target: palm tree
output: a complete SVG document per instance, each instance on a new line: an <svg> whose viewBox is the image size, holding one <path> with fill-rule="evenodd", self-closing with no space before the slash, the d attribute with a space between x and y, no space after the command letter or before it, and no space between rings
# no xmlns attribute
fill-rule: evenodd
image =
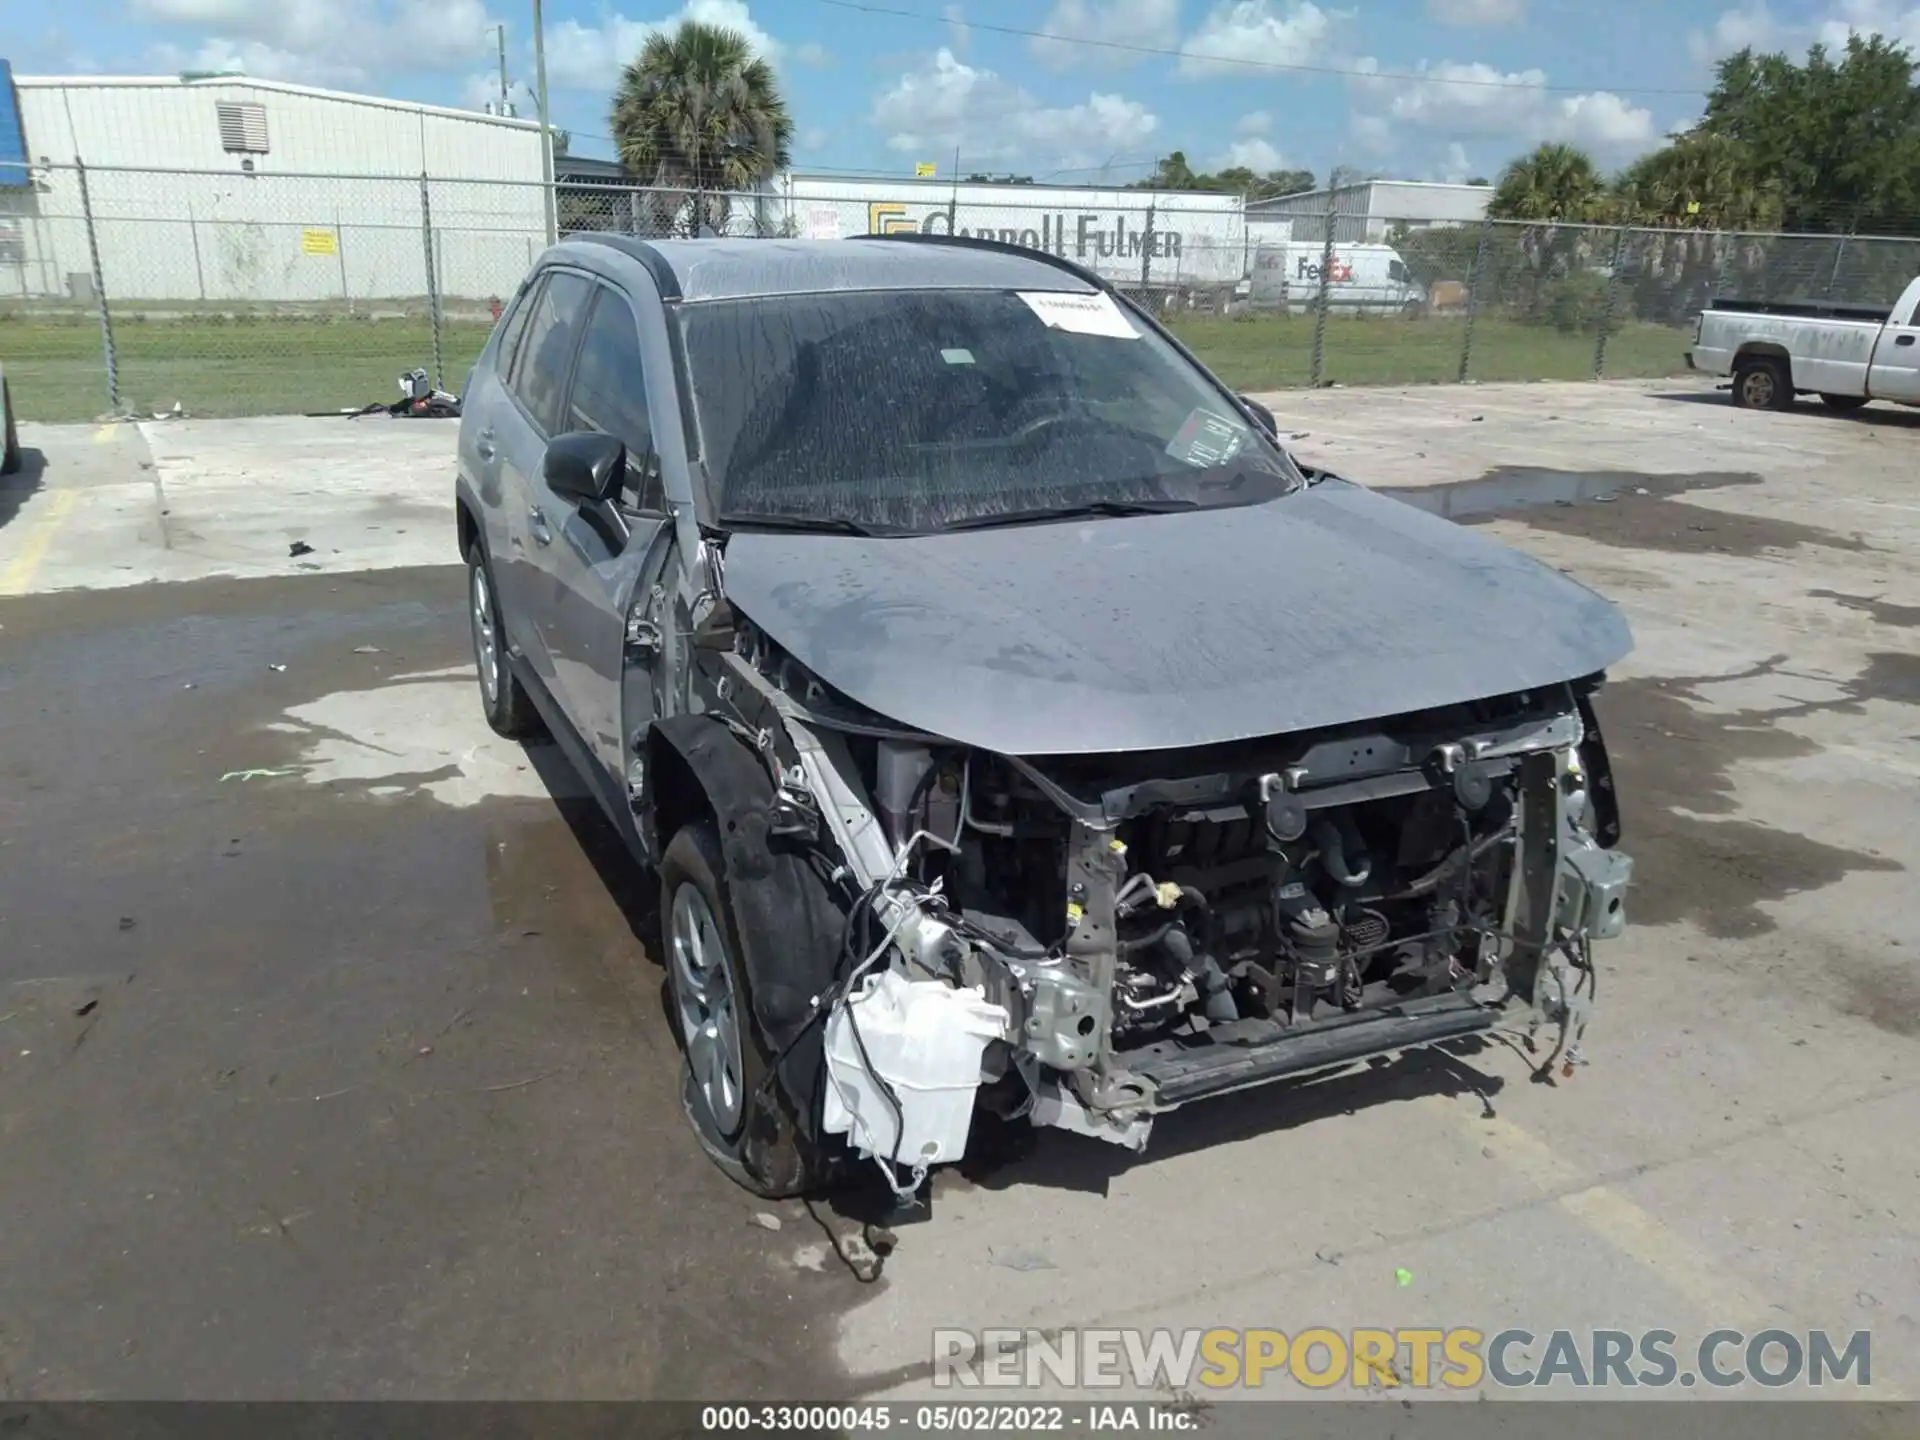
<svg viewBox="0 0 1920 1440"><path fill-rule="evenodd" d="M1492 219L1529 222L1518 237L1517 256L1500 267L1518 269L1502 288L1513 287L1515 312L1529 320L1544 319L1565 287L1561 282L1592 262L1595 247L1591 231L1561 228L1597 223L1607 215L1609 197L1603 178L1590 156L1576 147L1562 143L1546 143L1509 163L1501 172L1487 211Z"/></svg>
<svg viewBox="0 0 1920 1440"><path fill-rule="evenodd" d="M1742 239L1740 233L1778 230L1784 213L1784 196L1778 177L1760 175L1747 144L1732 137L1698 130L1675 137L1669 145L1636 161L1615 182L1615 205L1622 223L1654 228L1654 233L1638 237L1634 305L1639 317L1678 325L1715 294L1731 264L1750 266L1766 246L1757 238Z"/></svg>
<svg viewBox="0 0 1920 1440"><path fill-rule="evenodd" d="M1606 189L1598 168L1585 152L1564 143L1547 143L1509 163L1500 174L1487 212L1495 219L1584 223L1599 220L1606 206Z"/></svg>
<svg viewBox="0 0 1920 1440"><path fill-rule="evenodd" d="M692 226L720 228L726 221L729 193L754 190L789 164L794 125L770 64L754 55L748 39L738 31L689 19L673 31L650 34L638 57L624 67L614 95L610 115L611 131L622 167L643 184L662 190L692 192ZM688 202L677 197L656 206L661 229L671 229Z"/></svg>
<svg viewBox="0 0 1920 1440"><path fill-rule="evenodd" d="M1616 198L1623 222L1677 229L1751 231L1779 229L1785 205L1779 179L1759 176L1744 143L1726 136L1695 131L1675 138L1669 145L1636 161L1615 181Z"/></svg>

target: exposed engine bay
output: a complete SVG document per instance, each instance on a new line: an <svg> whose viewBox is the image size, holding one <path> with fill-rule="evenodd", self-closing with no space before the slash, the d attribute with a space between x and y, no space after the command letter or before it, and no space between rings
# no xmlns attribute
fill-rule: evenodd
<svg viewBox="0 0 1920 1440"><path fill-rule="evenodd" d="M817 851L849 893L847 968L825 1007L830 1072L838 1039L850 1082L836 1080L826 1125L878 1162L904 1198L933 1163L956 1158L949 1120L918 1128L912 1110L941 1088L911 1073L917 1041L903 1041L891 1075L858 1025L859 1000L883 972L900 996L974 995L972 1017L987 1016L970 1103L1141 1149L1157 1114L1199 1098L1485 1031L1504 1019L1535 1034L1543 1074L1575 1066L1595 984L1590 943L1620 933L1632 863L1622 852L1611 775L1588 697L1601 677L1359 724L1184 750L1030 758L993 754L902 729L827 687L749 621L722 604L700 643L719 670L708 703L764 756L777 786L775 835Z"/></svg>

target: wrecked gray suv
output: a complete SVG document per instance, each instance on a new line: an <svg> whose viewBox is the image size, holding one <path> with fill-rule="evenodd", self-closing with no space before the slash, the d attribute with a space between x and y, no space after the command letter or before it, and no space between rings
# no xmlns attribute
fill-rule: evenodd
<svg viewBox="0 0 1920 1440"><path fill-rule="evenodd" d="M803 242L577 237L546 252L503 315L468 382L459 442L458 520L482 699L493 728L512 737L550 730L658 884L670 1007L686 1050L686 1114L715 1160L760 1194L793 1194L844 1165L876 1163L901 1197L964 1150L981 1111L1141 1148L1160 1113L1232 1090L1514 1024L1533 1032L1542 1074L1575 1063L1594 983L1590 942L1620 932L1629 867L1591 694L1632 642L1615 608L1551 569L1467 530L1293 461L1263 408L1226 390L1149 317L1091 273L1050 256L984 241L922 236Z"/></svg>

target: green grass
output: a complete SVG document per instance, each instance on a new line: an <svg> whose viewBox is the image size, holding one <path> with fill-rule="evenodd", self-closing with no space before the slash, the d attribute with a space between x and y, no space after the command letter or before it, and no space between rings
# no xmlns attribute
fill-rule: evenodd
<svg viewBox="0 0 1920 1440"><path fill-rule="evenodd" d="M177 401L195 416L232 416L329 411L398 399L397 376L417 366L433 370L432 332L426 320L241 319L115 319L120 398L136 414L167 410ZM95 318L61 319L50 321L0 320L0 354L16 406L23 419L56 422L85 421L110 409L99 325ZM457 390L488 335L488 323L450 322L442 326L443 385Z"/></svg>
<svg viewBox="0 0 1920 1440"><path fill-rule="evenodd" d="M117 316L115 326L121 402L137 414L166 410L177 401L195 416L222 416L330 411L398 398L396 377L417 365L432 370L432 338L425 319L269 316L148 318ZM40 421L86 421L110 409L97 318L77 314L34 319L0 316L0 354L21 418ZM1338 316L1327 321L1323 380L1350 385L1441 383L1457 379L1465 320ZM1224 380L1240 390L1284 389L1310 384L1314 317L1189 316L1176 319L1171 327ZM1484 316L1475 322L1470 376L1481 381L1579 380L1592 377L1595 337ZM1687 335L1682 330L1634 323L1609 339L1606 375L1650 378L1683 372ZM489 324L464 319L442 325L442 384L458 390L487 336Z"/></svg>

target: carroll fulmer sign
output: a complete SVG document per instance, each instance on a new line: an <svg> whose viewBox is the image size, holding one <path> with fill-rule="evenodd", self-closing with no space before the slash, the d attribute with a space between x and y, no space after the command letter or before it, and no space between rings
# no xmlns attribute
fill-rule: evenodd
<svg viewBox="0 0 1920 1440"><path fill-rule="evenodd" d="M1183 247L1181 233L1164 225L1148 229L1152 217L1144 212L1132 217L1120 212L1082 211L1076 214L1041 212L1024 226L991 223L969 226L965 215L950 216L946 210L929 210L916 222L901 203L875 202L868 206L868 234L886 234L907 231L975 237L1041 250L1088 264L1105 259L1181 260Z"/></svg>
<svg viewBox="0 0 1920 1440"><path fill-rule="evenodd" d="M1059 186L852 180L795 175L790 182L789 198L798 232L816 238L914 232L983 238L1061 256L1119 282L1162 284L1233 284L1245 276L1248 262L1244 217L1238 196Z"/></svg>

